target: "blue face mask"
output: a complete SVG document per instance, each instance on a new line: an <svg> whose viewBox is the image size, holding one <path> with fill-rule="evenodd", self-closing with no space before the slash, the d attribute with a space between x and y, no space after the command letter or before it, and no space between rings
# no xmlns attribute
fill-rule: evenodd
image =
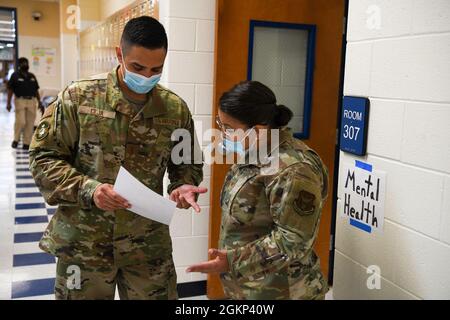
<svg viewBox="0 0 450 320"><path fill-rule="evenodd" d="M148 78L139 74L128 71L125 66L125 63L123 63L124 71L124 81L128 88L136 93L141 94L145 94L151 91L156 85L160 80L162 74L157 74L152 76Z"/></svg>
<svg viewBox="0 0 450 320"><path fill-rule="evenodd" d="M235 153L236 153L240 156L246 155L245 154L245 152L244 147L242 142L249 134L252 130L254 128L251 128L240 141L232 141L228 139L224 138L223 137L223 141L219 144L219 146L224 154Z"/></svg>
<svg viewBox="0 0 450 320"><path fill-rule="evenodd" d="M221 147L223 153L226 154L232 153L236 153L241 156L245 154L245 153L242 142L240 141L232 141L228 139L223 139L223 141L224 142L220 143L220 149Z"/></svg>

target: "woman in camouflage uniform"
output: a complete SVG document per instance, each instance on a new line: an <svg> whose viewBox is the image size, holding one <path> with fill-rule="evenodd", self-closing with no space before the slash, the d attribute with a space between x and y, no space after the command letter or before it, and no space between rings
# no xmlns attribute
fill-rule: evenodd
<svg viewBox="0 0 450 320"><path fill-rule="evenodd" d="M273 92L263 84L253 81L246 81L235 86L221 97L217 122L223 133L223 143L225 151L238 153L246 160L232 166L226 177L221 194L222 218L219 249L210 249L209 253L213 260L189 267L187 272L220 273L222 282L226 295L233 299L323 299L328 289L327 284L320 269L320 262L313 249L318 232L322 207L327 195L327 187L328 177L327 170L319 156L303 142L294 138L290 129L286 127L294 114L285 106L276 104L276 98ZM249 154L264 145L262 141L271 141L267 145L267 150L271 150L270 156L277 157L278 163L276 170L265 170L268 164L260 160L251 163ZM277 143L270 140L276 131L280 136ZM277 131L263 129L280 129Z"/></svg>

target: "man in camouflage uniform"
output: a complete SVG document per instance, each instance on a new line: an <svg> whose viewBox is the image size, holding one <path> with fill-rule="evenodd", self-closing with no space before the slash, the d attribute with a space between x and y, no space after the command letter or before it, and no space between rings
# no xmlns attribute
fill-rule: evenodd
<svg viewBox="0 0 450 320"><path fill-rule="evenodd" d="M222 218L219 246L220 250L210 248L210 254L213 260L188 268L189 272L221 273L221 278L225 293L231 299L256 299L260 300L287 299L323 299L328 289L326 281L321 272L319 259L313 249L319 228L322 207L327 195L328 173L319 156L301 141L294 139L290 129L284 128L279 131L279 144L276 148L279 162L279 169L271 172L263 169L270 164L234 164L226 176L221 196Z"/></svg>
<svg viewBox="0 0 450 320"><path fill-rule="evenodd" d="M48 203L59 206L40 242L41 249L58 257L55 291L56 299L114 299L116 283L121 299L177 299L176 276L172 255L172 247L168 226L145 218L128 211L130 204L112 189L121 165L149 188L163 195L163 177L167 169L171 183L168 187L168 193L180 208L194 207L197 211L196 195L207 191L197 187L202 179L202 161L174 165L171 158L171 151L175 144L170 135L177 129L185 129L194 137L194 127L191 115L184 101L172 92L153 82L148 93L136 93L146 89L136 85L136 76L129 78L130 69L148 79L161 73L167 49L167 38L163 27L154 18L140 17L129 21L124 30L121 45L117 50L120 66L104 77L75 82L59 94L58 98L46 111L34 136L30 152L30 168L37 185ZM193 137L192 151L199 149L197 142Z"/></svg>

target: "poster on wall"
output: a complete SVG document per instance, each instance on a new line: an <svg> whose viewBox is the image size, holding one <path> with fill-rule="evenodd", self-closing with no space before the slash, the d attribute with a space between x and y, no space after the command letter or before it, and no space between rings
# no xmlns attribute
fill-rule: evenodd
<svg viewBox="0 0 450 320"><path fill-rule="evenodd" d="M37 46L32 46L32 53L31 72L37 75L54 76L56 75L55 65L56 53L56 49L52 48Z"/></svg>
<svg viewBox="0 0 450 320"><path fill-rule="evenodd" d="M348 219L350 225L369 233L382 231L384 222L385 195L386 177L386 172L375 170L372 165L361 161L355 160L354 164L348 163L344 163L341 173L342 195L340 210L340 216L344 218Z"/></svg>

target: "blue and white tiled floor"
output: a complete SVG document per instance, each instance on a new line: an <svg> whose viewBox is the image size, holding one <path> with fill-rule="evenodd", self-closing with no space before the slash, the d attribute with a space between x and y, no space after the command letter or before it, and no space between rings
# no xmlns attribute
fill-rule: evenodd
<svg viewBox="0 0 450 320"><path fill-rule="evenodd" d="M38 242L56 208L46 204L35 184L28 169L29 164L28 152L20 149L15 150L10 147L13 136L14 113L7 113L1 102L0 115L0 172L0 299L54 299L53 292L55 269L55 258L41 251L38 246Z"/></svg>

